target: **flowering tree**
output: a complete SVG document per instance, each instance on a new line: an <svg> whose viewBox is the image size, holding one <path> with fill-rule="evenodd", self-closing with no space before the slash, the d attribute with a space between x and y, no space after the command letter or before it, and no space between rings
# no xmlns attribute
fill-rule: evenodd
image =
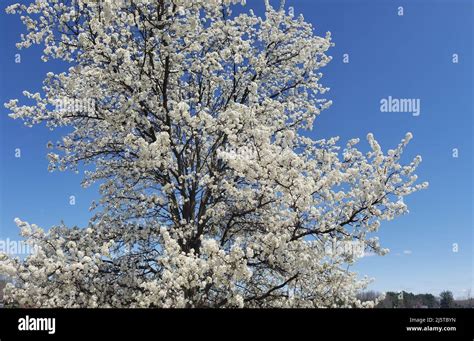
<svg viewBox="0 0 474 341"><path fill-rule="evenodd" d="M331 102L321 97L328 89L320 85L321 69L332 59L325 54L332 45L330 34L315 37L312 26L286 8L275 9L266 1L264 18L250 12L236 15L230 12L237 0L132 0L124 2L80 0L69 3L56 0L39 0L29 5L18 4L7 7L9 13L21 13L28 32L17 46L44 45L43 60L60 59L72 65L66 73L47 73L42 94L24 92L36 104L21 107L15 99L6 104L13 118L24 120L27 125L44 123L51 128L66 126L73 129L57 143L48 145L58 153L49 153L51 170L77 169L87 164L83 186L99 181L101 200L93 205L96 212L87 228L52 227L48 232L17 219L22 234L37 249L24 260L1 256L0 271L16 279L5 291L8 305L51 307L326 307L370 306L373 302L360 302L355 295L369 283L346 269L359 256L352 248L359 244L364 252L386 253L373 235L381 223L408 211L402 197L424 187L413 173L422 158L416 157L410 164L400 166L399 159L412 134L408 134L396 148L384 154L372 135L366 136L371 150L365 154L357 149L358 139L350 140L341 151L336 138L316 141L302 134ZM66 99L70 103L87 103L92 105L62 105Z"/></svg>

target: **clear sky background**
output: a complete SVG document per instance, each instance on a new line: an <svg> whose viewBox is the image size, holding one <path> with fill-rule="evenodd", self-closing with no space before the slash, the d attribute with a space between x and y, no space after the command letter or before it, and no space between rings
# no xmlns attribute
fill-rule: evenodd
<svg viewBox="0 0 474 341"><path fill-rule="evenodd" d="M452 290L456 297L466 296L468 288L473 290L473 160L473 1L469 0L287 0L287 6L294 6L296 14L303 13L306 20L313 24L319 36L330 30L336 46L329 51L334 60L324 70L323 84L332 88L327 95L335 104L318 118L310 135L317 138L341 136L341 144L353 137L363 138L372 131L385 150L395 147L409 130L415 136L405 153L405 162L418 154L422 155L423 161L417 172L421 181L430 181L430 188L405 198L411 213L382 225L379 234L382 245L391 249L391 253L383 257L375 256L363 258L355 268L360 274L375 278L372 289L383 291L409 291L417 293L429 292L436 294L446 289ZM81 174L47 172L46 143L62 136L60 131L51 132L45 127L28 128L8 117L8 110L1 106L0 111L0 239L18 240L18 230L13 221L15 216L46 228L64 221L68 225L85 226L91 214L88 210L91 201L97 198L97 186L86 190L80 187ZM18 16L6 15L2 9L0 16L0 104L16 97L22 99L22 90L39 91L47 71L63 71L66 65L56 62L42 63L39 48L17 51L14 44L24 30ZM421 115L416 117L409 113L380 112L380 100L387 97L421 99ZM263 0L247 0L247 7L262 12ZM1 8L17 1L1 0ZM75 195L76 205L69 205L70 195ZM453 158L453 148L459 149L459 158ZM452 63L453 54L459 55L459 63ZM15 158L16 148L21 149L21 158ZM343 63L343 56L349 53L349 63ZM14 63L17 52L21 57L21 63ZM403 6L404 16L398 16L399 6ZM453 252L453 244L457 244L459 251Z"/></svg>

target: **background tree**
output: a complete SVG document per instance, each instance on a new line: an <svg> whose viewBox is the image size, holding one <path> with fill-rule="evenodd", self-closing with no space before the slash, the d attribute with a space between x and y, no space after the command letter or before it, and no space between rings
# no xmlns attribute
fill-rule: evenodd
<svg viewBox="0 0 474 341"><path fill-rule="evenodd" d="M424 294L420 295L422 298L422 304L428 308L437 308L439 307L439 303L436 298L433 294Z"/></svg>
<svg viewBox="0 0 474 341"><path fill-rule="evenodd" d="M393 292L387 292L385 295L385 296L377 305L378 308L394 308L399 306L399 301L398 297L399 293Z"/></svg>
<svg viewBox="0 0 474 341"><path fill-rule="evenodd" d="M474 308L473 300L471 292L473 290L469 289L467 291L466 299L467 307Z"/></svg>
<svg viewBox="0 0 474 341"><path fill-rule="evenodd" d="M48 232L17 219L22 235L37 247L37 252L24 260L1 257L0 270L16 278L16 286L8 285L5 296L10 305L116 307L299 307L372 306L374 301L361 303L355 295L369 283L346 269L357 259L356 243L366 250L382 255L387 252L373 235L382 222L409 211L402 198L428 184L417 184L414 172L421 160L419 156L404 166L398 160L412 136L409 132L397 147L384 154L371 133L366 136L371 150L365 153L356 149L359 139L351 139L342 149L337 144L338 138L313 140L302 133L331 102L323 97L327 90L321 83L320 69L331 60L326 52L332 45L330 34L315 36L313 27L291 9L275 9L267 3L264 18L251 12L233 15L230 8L240 1L131 0L124 2L78 0L71 3L52 0L9 6L8 13L20 13L28 31L18 46L25 49L33 44L44 44L43 60L60 59L72 65L65 73L47 75L42 93L24 93L37 104L21 106L14 99L7 104L13 118L24 120L27 125L44 123L51 128L69 126L71 132L51 147L57 150L49 154L51 170L81 170L80 166L89 165L83 185L100 182L101 201L92 205L97 209L87 228L52 227Z"/></svg>
<svg viewBox="0 0 474 341"><path fill-rule="evenodd" d="M440 307L443 308L450 308L454 307L454 300L453 295L451 291L444 291L440 293Z"/></svg>

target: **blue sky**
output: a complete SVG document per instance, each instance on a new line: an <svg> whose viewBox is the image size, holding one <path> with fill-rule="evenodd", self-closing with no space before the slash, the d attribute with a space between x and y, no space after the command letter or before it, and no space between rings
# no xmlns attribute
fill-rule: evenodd
<svg viewBox="0 0 474 341"><path fill-rule="evenodd" d="M303 13L307 21L312 22L319 36L330 30L336 46L329 51L334 60L323 70L323 83L332 89L327 95L335 104L318 118L310 135L317 138L340 136L343 142L354 137L363 138L372 131L385 150L394 147L409 130L415 136L405 153L406 161L419 154L424 158L418 172L420 180L430 182L430 189L410 195L406 200L411 213L382 225L379 235L382 245L391 249L391 253L383 257L365 257L354 269L376 279L371 288L381 291L439 292L449 288L457 297L466 296L466 289L473 288L473 170L472 166L473 64L473 2L469 0L412 0L408 1L386 0L287 0L287 6L294 6L296 14ZM85 190L80 187L81 174L47 172L46 143L61 136L61 131L52 132L44 127L27 128L7 116L8 111L2 106L0 110L0 239L18 239L18 231L12 220L17 217L46 228L64 221L68 225L85 226L91 214L87 208L97 196L96 187ZM14 45L23 29L18 17L1 12L0 17L0 102L22 97L22 90L40 91L42 81L48 71L61 71L65 66L56 62L42 63L39 48L17 51ZM380 112L380 100L389 96L396 98L412 98L421 100L421 113L418 117L408 113ZM247 0L247 7L261 12L263 0ZM452 158L452 148L459 148L459 158ZM69 205L70 195L76 196L76 205ZM15 148L21 148L21 158L15 158ZM14 63L17 52L21 54L21 63ZM459 55L459 63L452 63L453 54ZM343 63L343 56L349 53L349 63ZM404 16L398 16L399 6L403 6ZM453 252L453 243L458 244L458 252ZM16 2L8 0L4 4Z"/></svg>

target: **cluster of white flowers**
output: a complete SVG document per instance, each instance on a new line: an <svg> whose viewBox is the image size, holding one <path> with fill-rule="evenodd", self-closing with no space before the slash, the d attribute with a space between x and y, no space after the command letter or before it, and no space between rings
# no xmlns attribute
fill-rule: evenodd
<svg viewBox="0 0 474 341"><path fill-rule="evenodd" d="M325 54L332 44L329 32L323 37L316 36L312 26L292 10L274 9L267 1L265 17L258 17L252 12L232 15L231 8L242 1L135 0L124 6L94 6L85 0L68 3L57 0L47 0L9 6L10 13L20 13L29 32L17 46L44 45L44 59L53 58L71 62L71 69L61 74L47 73L42 94L25 94L37 104L20 106L17 99L6 104L13 118L23 119L28 126L43 122L52 128L66 126L74 128L60 142L48 145L58 152L50 154L51 169L75 169L82 164L92 164L82 184L100 183L101 200L92 207L99 207L87 229L55 227L46 232L35 226L18 221L23 234L38 250L23 261L0 255L0 271L15 279L5 292L8 305L51 307L354 307L374 305L357 300L357 293L369 283L346 269L358 255L332 246L354 241L362 243L364 250L381 254L387 252L371 234L379 229L380 222L408 212L402 197L424 187L413 174L422 158L401 166L400 157L412 135L408 133L398 147L385 155L371 133L367 137L370 150L367 154L357 150L358 139L351 140L341 152L336 138L315 141L301 134L302 129L311 128L316 117L332 103L320 96L329 90L321 85L321 69L332 59ZM92 111L53 110L59 98L87 98L95 105Z"/></svg>

